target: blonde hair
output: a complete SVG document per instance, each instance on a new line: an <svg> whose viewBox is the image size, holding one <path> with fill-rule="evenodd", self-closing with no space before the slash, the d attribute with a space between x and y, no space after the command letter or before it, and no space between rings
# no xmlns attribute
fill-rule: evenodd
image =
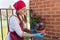
<svg viewBox="0 0 60 40"><path fill-rule="evenodd" d="M25 23L27 23L27 19L25 14L22 18ZM18 17L20 21L19 13L17 11L16 14ZM21 16L21 15L20 14L20 16Z"/></svg>

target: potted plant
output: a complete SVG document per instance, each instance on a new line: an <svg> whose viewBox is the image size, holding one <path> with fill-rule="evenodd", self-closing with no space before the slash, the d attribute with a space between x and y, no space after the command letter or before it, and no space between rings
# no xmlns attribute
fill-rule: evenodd
<svg viewBox="0 0 60 40"><path fill-rule="evenodd" d="M42 21L41 18L35 15L31 15L30 23L31 29L35 29L38 33L39 32L45 33L45 25Z"/></svg>

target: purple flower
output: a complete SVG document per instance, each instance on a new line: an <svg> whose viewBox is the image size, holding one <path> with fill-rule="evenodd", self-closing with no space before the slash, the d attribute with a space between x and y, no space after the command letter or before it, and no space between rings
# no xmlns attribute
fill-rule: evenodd
<svg viewBox="0 0 60 40"><path fill-rule="evenodd" d="M36 24L37 27L41 27L44 26L44 23L40 23Z"/></svg>
<svg viewBox="0 0 60 40"><path fill-rule="evenodd" d="M39 25L43 26L45 24L43 23L39 23Z"/></svg>
<svg viewBox="0 0 60 40"><path fill-rule="evenodd" d="M33 15L30 16L33 17Z"/></svg>
<svg viewBox="0 0 60 40"><path fill-rule="evenodd" d="M39 26L39 24L36 24L36 26Z"/></svg>
<svg viewBox="0 0 60 40"><path fill-rule="evenodd" d="M57 39L60 40L60 38Z"/></svg>

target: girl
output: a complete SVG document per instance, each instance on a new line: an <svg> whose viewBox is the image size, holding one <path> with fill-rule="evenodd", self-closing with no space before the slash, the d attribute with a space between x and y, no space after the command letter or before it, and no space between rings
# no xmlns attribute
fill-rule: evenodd
<svg viewBox="0 0 60 40"><path fill-rule="evenodd" d="M43 35L40 35L43 33L40 33L30 34L28 29L26 29L26 25L23 24L27 22L25 14L26 14L26 6L24 2L22 1L18 1L13 5L16 11L17 11L16 14L15 14L11 16L9 21L9 25L8 29L9 29L8 33L7 38L6 40L24 40L24 37L30 37L43 38ZM27 33L24 33L25 32Z"/></svg>

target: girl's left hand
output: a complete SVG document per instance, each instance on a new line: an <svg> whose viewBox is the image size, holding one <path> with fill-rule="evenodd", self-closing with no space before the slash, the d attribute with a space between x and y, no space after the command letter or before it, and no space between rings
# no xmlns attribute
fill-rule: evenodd
<svg viewBox="0 0 60 40"><path fill-rule="evenodd" d="M36 30L37 33L41 32L44 33L47 31L45 29L43 30L39 31L41 30Z"/></svg>

